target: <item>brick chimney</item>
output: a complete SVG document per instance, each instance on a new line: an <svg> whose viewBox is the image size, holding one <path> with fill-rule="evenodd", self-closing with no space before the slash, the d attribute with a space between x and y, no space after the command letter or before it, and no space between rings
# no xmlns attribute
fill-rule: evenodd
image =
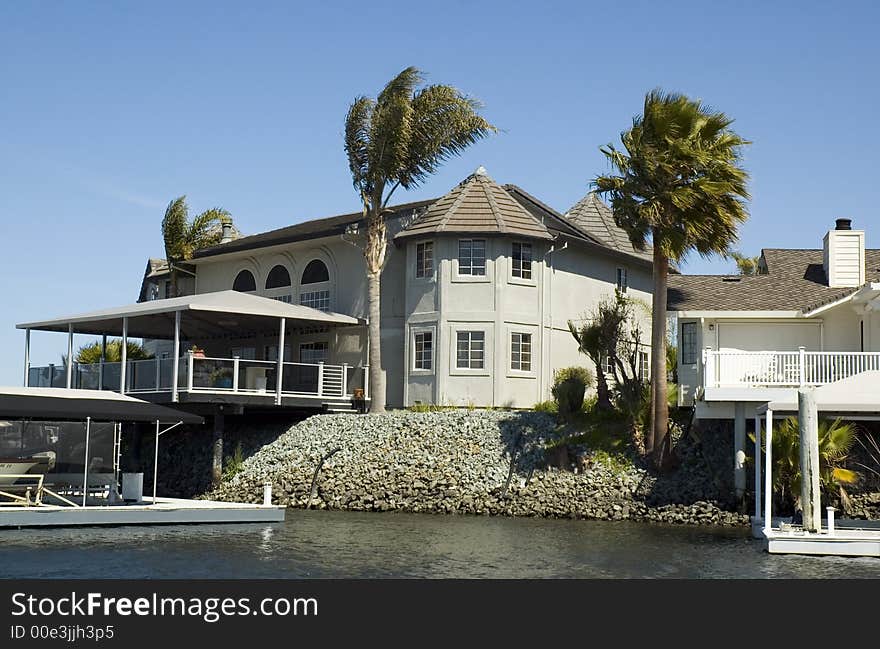
<svg viewBox="0 0 880 649"><path fill-rule="evenodd" d="M834 229L829 231L824 237L823 264L826 276L827 285L832 288L859 287L865 283L865 256L864 231L853 230L851 218L838 218Z"/></svg>

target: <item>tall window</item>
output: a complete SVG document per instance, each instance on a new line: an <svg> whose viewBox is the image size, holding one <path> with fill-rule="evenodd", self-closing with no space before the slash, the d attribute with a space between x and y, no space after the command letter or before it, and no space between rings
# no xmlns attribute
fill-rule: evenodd
<svg viewBox="0 0 880 649"><path fill-rule="evenodd" d="M640 379L644 382L648 381L650 377L650 368L649 353L646 351L639 351L639 361Z"/></svg>
<svg viewBox="0 0 880 649"><path fill-rule="evenodd" d="M458 275L482 276L486 276L486 241L481 239L463 239L459 241L458 266Z"/></svg>
<svg viewBox="0 0 880 649"><path fill-rule="evenodd" d="M301 280L300 305L326 311L330 309L329 271L323 261L315 259L308 263L303 272Z"/></svg>
<svg viewBox="0 0 880 649"><path fill-rule="evenodd" d="M314 364L326 362L328 358L328 342L310 342L300 344L299 360L303 363L310 363Z"/></svg>
<svg viewBox="0 0 880 649"><path fill-rule="evenodd" d="M256 290L256 282L253 274L248 270L243 270L238 273L233 284L233 290L240 292L252 292Z"/></svg>
<svg viewBox="0 0 880 649"><path fill-rule="evenodd" d="M433 366L433 332L427 331L414 333L413 368L416 370L432 370Z"/></svg>
<svg viewBox="0 0 880 649"><path fill-rule="evenodd" d="M531 334L515 332L511 334L511 370L524 371L526 372L531 371Z"/></svg>
<svg viewBox="0 0 880 649"><path fill-rule="evenodd" d="M530 243L524 243L514 242L512 245L512 276L517 278L528 279L532 279L532 247Z"/></svg>
<svg viewBox="0 0 880 649"><path fill-rule="evenodd" d="M626 268L617 268L617 289L623 293L627 292L628 285L627 270Z"/></svg>
<svg viewBox="0 0 880 649"><path fill-rule="evenodd" d="M172 282L170 281L165 281L164 284L164 297L167 299L172 297Z"/></svg>
<svg viewBox="0 0 880 649"><path fill-rule="evenodd" d="M456 369L484 369L485 342L485 333L481 331L461 331L457 333L457 342Z"/></svg>
<svg viewBox="0 0 880 649"><path fill-rule="evenodd" d="M684 322L681 326L681 364L686 365L697 363L697 339L696 322Z"/></svg>
<svg viewBox="0 0 880 649"><path fill-rule="evenodd" d="M433 276L433 242L426 242L417 244L416 249L416 263L415 276L419 278L429 278Z"/></svg>

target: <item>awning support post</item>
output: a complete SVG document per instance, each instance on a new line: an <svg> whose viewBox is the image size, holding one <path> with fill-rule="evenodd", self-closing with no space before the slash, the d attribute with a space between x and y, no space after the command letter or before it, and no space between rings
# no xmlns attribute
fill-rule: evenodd
<svg viewBox="0 0 880 649"><path fill-rule="evenodd" d="M766 412L765 431L765 449L764 502L764 530L765 536L768 536L772 527L772 454L772 438L773 416L773 410L768 408Z"/></svg>
<svg viewBox="0 0 880 649"><path fill-rule="evenodd" d="M24 381L23 383L24 387L29 387L30 352L30 343L31 331L29 328L25 330L25 345L24 368Z"/></svg>
<svg viewBox="0 0 880 649"><path fill-rule="evenodd" d="M178 402L179 398L178 390L179 374L180 339L180 329L181 311L175 311L174 341L173 346L172 377L172 402Z"/></svg>
<svg viewBox="0 0 880 649"><path fill-rule="evenodd" d="M154 458L154 473L153 480L152 503L154 505L156 504L157 490L158 462L159 439L161 435L168 432L183 423L182 420L161 431L159 429L160 425L160 421L156 419L155 451Z"/></svg>
<svg viewBox="0 0 880 649"><path fill-rule="evenodd" d="M91 417L86 417L85 440L84 470L83 485L82 506L85 507L87 503L88 483L89 453L90 429L90 425Z"/></svg>
<svg viewBox="0 0 880 649"><path fill-rule="evenodd" d="M761 460L762 456L761 445L761 424L760 415L756 414L754 418L755 432L755 447L754 452L755 474L755 520L759 520L761 516L762 503L761 502L762 489L761 478Z"/></svg>
<svg viewBox="0 0 880 649"><path fill-rule="evenodd" d="M125 394L126 390L126 377L128 333L128 318L126 315L123 319L122 339L120 353L120 393Z"/></svg>
<svg viewBox="0 0 880 649"><path fill-rule="evenodd" d="M68 347L66 367L66 388L70 389L72 386L73 350L73 323L68 323Z"/></svg>
<svg viewBox="0 0 880 649"><path fill-rule="evenodd" d="M279 333L277 359L276 395L275 400L276 405L281 405L282 401L282 390L283 370L285 335L285 326L286 320L281 317L279 325Z"/></svg>

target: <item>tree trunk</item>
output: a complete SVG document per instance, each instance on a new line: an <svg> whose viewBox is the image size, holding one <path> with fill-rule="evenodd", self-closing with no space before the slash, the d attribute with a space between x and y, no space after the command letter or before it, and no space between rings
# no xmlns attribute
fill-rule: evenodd
<svg viewBox="0 0 880 649"><path fill-rule="evenodd" d="M369 338L369 359L370 369L369 373L370 387L370 413L385 413L386 390L384 374L382 370L381 357L380 297L381 293L380 284L380 272L368 273Z"/></svg>
<svg viewBox="0 0 880 649"><path fill-rule="evenodd" d="M611 403L609 389L606 377L601 368L601 360L596 365L597 389L597 408L604 410L611 410L613 407Z"/></svg>
<svg viewBox="0 0 880 649"><path fill-rule="evenodd" d="M661 467L664 459L668 420L666 355L667 280L668 268L668 259L661 250L656 232L653 239L653 285L651 376L652 409L651 428L645 436L646 452L653 453L656 466Z"/></svg>
<svg viewBox="0 0 880 649"><path fill-rule="evenodd" d="M173 264L170 259L166 261L168 262L170 274L171 292L171 297L178 297L178 272L174 264ZM160 296L164 298L164 294Z"/></svg>
<svg viewBox="0 0 880 649"><path fill-rule="evenodd" d="M224 414L218 411L214 414L213 429L212 454L212 487L217 488L220 484L222 477L223 444L224 424Z"/></svg>

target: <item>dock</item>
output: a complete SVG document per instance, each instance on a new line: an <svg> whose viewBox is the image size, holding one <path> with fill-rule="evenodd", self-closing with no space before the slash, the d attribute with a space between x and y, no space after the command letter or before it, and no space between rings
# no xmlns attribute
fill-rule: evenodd
<svg viewBox="0 0 880 649"><path fill-rule="evenodd" d="M151 498L145 497L143 503L135 504L74 507L49 505L26 507L0 507L0 528L97 526L207 524L242 523L266 523L283 522L285 518L285 506L169 498L158 497L154 505Z"/></svg>

